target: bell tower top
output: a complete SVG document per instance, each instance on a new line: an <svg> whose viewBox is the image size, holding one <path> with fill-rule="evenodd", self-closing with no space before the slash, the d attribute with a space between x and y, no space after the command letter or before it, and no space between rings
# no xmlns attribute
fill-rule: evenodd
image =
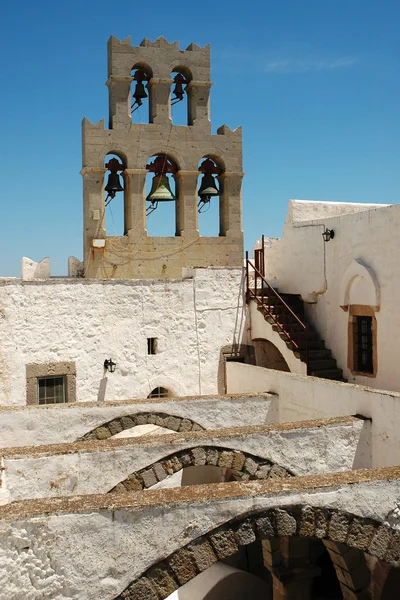
<svg viewBox="0 0 400 600"><path fill-rule="evenodd" d="M129 37L123 41L111 36L108 42L109 127L105 128L104 119L95 124L84 118L82 125L84 220L84 275L90 278L145 278L180 279L184 269L195 267L241 267L243 263L243 236L241 224L242 148L242 132L240 127L235 130L223 125L212 135L210 117L210 45L201 48L193 42L184 50L180 50L177 42L170 43L162 36L153 42L145 38L139 46L132 46ZM148 219L155 219L163 209L168 210L175 227L172 234L163 236L148 235ZM123 229L114 235L107 234L106 219L118 202L123 204ZM213 235L200 235L203 215L212 205L219 213ZM173 123L171 106L182 101L187 110L187 125ZM148 108L148 118L143 112Z"/></svg>
<svg viewBox="0 0 400 600"><path fill-rule="evenodd" d="M129 88L133 78L132 71L139 70L144 73L148 82L149 96L149 123L171 124L171 115L169 99L170 87L173 82L171 78L171 73L178 72L184 76L188 98L188 125L206 127L211 131L209 104L209 95L212 84L210 80L210 46L206 45L202 48L192 42L185 50L180 50L177 42L169 43L163 36L152 42L145 37L139 46L131 46L130 36L121 41L114 36L110 36L108 43L108 79L106 84L109 88L110 107L109 122L110 129L130 123Z"/></svg>

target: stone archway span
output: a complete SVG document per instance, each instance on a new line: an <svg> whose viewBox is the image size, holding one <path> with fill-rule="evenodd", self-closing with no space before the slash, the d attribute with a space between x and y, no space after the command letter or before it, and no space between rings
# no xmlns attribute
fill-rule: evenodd
<svg viewBox="0 0 400 600"><path fill-rule="evenodd" d="M197 446L176 452L153 464L131 474L125 479L112 488L108 493L132 491L139 491L148 488L165 479L184 468L196 466L200 467L207 466L226 468L230 469L234 480L238 481L261 480L276 478L284 478L293 477L294 473L288 469L276 463L255 456L249 453L221 447L209 446Z"/></svg>
<svg viewBox="0 0 400 600"><path fill-rule="evenodd" d="M166 428L177 432L204 431L203 427L191 419L160 412L142 412L115 418L102 424L91 430L75 441L103 440L107 439L127 429L140 425L151 424Z"/></svg>
<svg viewBox="0 0 400 600"><path fill-rule="evenodd" d="M386 525L374 520L335 509L306 506L294 506L283 509L273 508L259 512L249 513L226 523L191 541L186 545L147 569L143 574L130 583L114 600L143 600L163 600L176 590L218 561L226 559L237 552L240 547L249 545L258 540L268 540L272 538L297 536L307 538L318 538L324 541L338 543L365 552L398 568L400 557L400 541L398 532Z"/></svg>

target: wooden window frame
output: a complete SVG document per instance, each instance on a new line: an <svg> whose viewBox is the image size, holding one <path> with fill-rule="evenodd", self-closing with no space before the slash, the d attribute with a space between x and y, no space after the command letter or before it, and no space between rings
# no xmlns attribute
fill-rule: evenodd
<svg viewBox="0 0 400 600"><path fill-rule="evenodd" d="M375 315L375 311L371 306L365 305L350 305L349 308L348 335L348 367L352 374L356 376L360 376L374 378L376 377L378 368L377 345L377 321ZM354 343L357 320L358 317L371 317L372 351L372 372L365 372L358 370L355 358L355 347Z"/></svg>

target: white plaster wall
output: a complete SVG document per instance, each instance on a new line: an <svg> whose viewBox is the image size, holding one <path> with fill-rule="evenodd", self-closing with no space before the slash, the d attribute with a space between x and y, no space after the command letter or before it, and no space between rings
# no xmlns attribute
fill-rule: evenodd
<svg viewBox="0 0 400 600"><path fill-rule="evenodd" d="M181 434L154 439L146 438L141 441L121 440L121 445L105 449L99 443L99 448L91 451L77 451L67 447L64 454L54 454L51 446L41 454L9 456L4 452L4 463L7 469L7 487L10 492L12 501L25 499L84 494L106 493L132 473L151 465L182 449L205 445L231 449L245 452L281 465L298 475L313 473L326 473L370 466L369 445L369 423L361 420L354 422L313 427L294 427L288 430L276 430L252 431L247 428L245 433L232 433L225 435L206 435L202 433Z"/></svg>
<svg viewBox="0 0 400 600"><path fill-rule="evenodd" d="M165 398L160 400L150 399L134 401L90 403L82 403L58 405L19 407L0 407L0 447L33 446L45 444L54 444L75 441L91 430L115 418L137 413L161 413L191 419L206 429L211 429L277 422L277 397L265 394L240 394L227 396L209 396L182 398Z"/></svg>
<svg viewBox="0 0 400 600"><path fill-rule="evenodd" d="M311 303L307 308L310 318L338 362L338 366L343 369L344 375L349 381L378 388L400 391L400 378L397 361L400 350L400 316L397 305L400 289L400 263L398 259L400 232L400 205L381 205L291 201L282 239L276 243L266 245L266 271L268 279L277 280L280 292L300 293L304 300ZM339 307L344 303L341 295L347 270L356 259L360 259L374 271L381 291L381 310L376 313L377 325L377 347L378 369L375 378L353 375L347 367L348 341L348 314ZM363 282L353 292L352 303L369 304L371 300L370 287ZM334 239L325 244L321 235L326 226L335 231Z"/></svg>
<svg viewBox="0 0 400 600"><path fill-rule="evenodd" d="M268 390L279 395L279 422L294 421L305 419L325 418L342 415L354 415L359 414L372 419L372 433L371 437L372 467L400 465L400 430L398 426L400 419L400 394L366 387L278 371L237 363L228 363L227 368L227 376L228 392L254 392L258 389Z"/></svg>
<svg viewBox="0 0 400 600"><path fill-rule="evenodd" d="M291 372L307 375L307 368L306 363L301 361L287 346L285 342L273 328L271 324L267 322L262 313L258 309L258 304L255 302L251 302L249 311L250 317L250 331L252 340L259 339L264 339L269 341L279 350L286 362Z"/></svg>
<svg viewBox="0 0 400 600"><path fill-rule="evenodd" d="M88 502L78 511L70 513L66 507L60 512L30 515L17 517L12 504L1 508L0 535L0 600L37 600L40 595L53 600L110 600L120 593L149 567L195 539L227 521L250 512L273 507L283 507L298 504L334 508L383 522L396 507L400 492L400 481L393 480L356 483L351 485L297 490L290 489L274 494L267 490L269 484L255 482L246 484L242 492L237 483L237 495L219 498L214 492L227 484L192 487L189 499L185 490L160 490L143 494L131 494L126 506L97 508ZM148 534L157 531L157 536Z"/></svg>
<svg viewBox="0 0 400 600"><path fill-rule="evenodd" d="M157 385L168 388L176 395L209 394L217 392L218 363L221 346L243 340L243 300L242 291L243 270L238 268L196 269L194 278L181 281L166 281L154 280L102 281L58 279L35 282L0 279L0 405L23 405L26 401L26 364L65 361L75 361L77 370L77 401L93 401L97 399L100 383L104 376L103 361L111 357L117 364L116 372L108 375L105 399L110 400L147 396ZM147 337L158 337L158 355L147 355Z"/></svg>

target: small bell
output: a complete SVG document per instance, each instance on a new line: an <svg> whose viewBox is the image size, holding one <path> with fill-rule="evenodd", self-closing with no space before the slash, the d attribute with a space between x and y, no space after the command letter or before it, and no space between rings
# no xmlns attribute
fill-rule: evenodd
<svg viewBox="0 0 400 600"><path fill-rule="evenodd" d="M120 179L120 175L116 172L111 172L109 176L108 177L107 185L105 186L105 190L109 196L113 198L117 192L123 191L124 188L121 185Z"/></svg>
<svg viewBox="0 0 400 600"><path fill-rule="evenodd" d="M183 84L188 83L182 75L178 73L175 77L174 80L175 86L172 93L174 94L176 102L184 100L183 99L184 95Z"/></svg>
<svg viewBox="0 0 400 600"><path fill-rule="evenodd" d="M151 190L149 194L146 199L147 202L156 203L162 201L175 201L176 197L175 196L170 189L169 180L167 176L162 174L160 175L157 174L153 177Z"/></svg>
<svg viewBox="0 0 400 600"><path fill-rule="evenodd" d="M135 91L134 89L133 97L136 105L141 106L142 104L142 99L149 97L145 89L143 82L148 79L146 74L142 71L138 70L133 77L136 82Z"/></svg>
<svg viewBox="0 0 400 600"><path fill-rule="evenodd" d="M219 191L215 183L215 179L212 174L204 173L202 180L201 185L198 192L199 197L202 202L209 202L212 196L219 196Z"/></svg>

